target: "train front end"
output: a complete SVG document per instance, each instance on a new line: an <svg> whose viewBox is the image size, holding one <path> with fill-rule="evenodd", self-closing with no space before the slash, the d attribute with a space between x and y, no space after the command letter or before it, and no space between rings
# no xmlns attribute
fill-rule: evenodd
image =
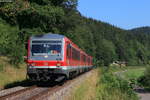
<svg viewBox="0 0 150 100"><path fill-rule="evenodd" d="M28 46L28 56L27 65L28 63L27 70L27 74L30 79L34 81L53 81L65 78L66 76L67 78L67 70L64 69L66 69L64 59L64 36L60 35L51 34L48 34L44 35L33 36L29 39Z"/></svg>

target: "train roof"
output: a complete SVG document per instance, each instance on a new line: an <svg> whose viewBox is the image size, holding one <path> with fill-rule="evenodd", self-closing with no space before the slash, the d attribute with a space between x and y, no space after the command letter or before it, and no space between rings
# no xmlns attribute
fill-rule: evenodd
<svg viewBox="0 0 150 100"><path fill-rule="evenodd" d="M58 34L48 33L49 34L36 35L32 36L31 39L51 39L49 38L56 39L62 39L66 36Z"/></svg>

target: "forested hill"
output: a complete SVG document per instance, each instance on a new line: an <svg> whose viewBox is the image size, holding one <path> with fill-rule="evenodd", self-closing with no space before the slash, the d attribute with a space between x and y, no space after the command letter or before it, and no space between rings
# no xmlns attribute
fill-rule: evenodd
<svg viewBox="0 0 150 100"><path fill-rule="evenodd" d="M143 27L135 28L129 31L133 32L131 33L140 34L150 34L150 27L146 26L148 27Z"/></svg>
<svg viewBox="0 0 150 100"><path fill-rule="evenodd" d="M81 48L95 58L95 64L102 64L107 65L116 60L122 61L126 61L129 65L146 64L148 63L150 56L150 38L149 34L142 34L137 35L132 33L132 31L123 30L107 23L102 22L91 18L87 18L81 15L77 8L77 0L16 0L10 3L0 3L0 55L4 56L8 56L11 60L10 62L13 64L17 64L23 62L23 57L26 53L25 45L29 36L37 34L44 34L49 32L61 34L65 35L78 45Z"/></svg>

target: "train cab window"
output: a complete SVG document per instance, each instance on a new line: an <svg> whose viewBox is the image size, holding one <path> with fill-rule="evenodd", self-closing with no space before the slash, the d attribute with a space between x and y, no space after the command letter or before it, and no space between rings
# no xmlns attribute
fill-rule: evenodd
<svg viewBox="0 0 150 100"><path fill-rule="evenodd" d="M32 41L32 47L31 48L32 56L45 55L45 54L50 55L57 55L61 53L61 51L62 47L61 42L55 41Z"/></svg>
<svg viewBox="0 0 150 100"><path fill-rule="evenodd" d="M61 52L61 45L53 45L49 44L47 49L48 53L48 54L53 55L62 53Z"/></svg>

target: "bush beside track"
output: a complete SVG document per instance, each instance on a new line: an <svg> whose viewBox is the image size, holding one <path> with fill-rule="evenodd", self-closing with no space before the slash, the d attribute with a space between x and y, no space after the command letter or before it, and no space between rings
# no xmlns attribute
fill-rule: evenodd
<svg viewBox="0 0 150 100"><path fill-rule="evenodd" d="M146 89L150 90L150 66L148 66L145 71L144 75L139 78L138 81L140 84L141 85L145 87Z"/></svg>
<svg viewBox="0 0 150 100"><path fill-rule="evenodd" d="M97 100L138 100L138 97L137 96L132 89L128 83L128 81L122 79L113 74L111 70L108 68L102 68L101 70L100 68L99 74L100 76L97 88Z"/></svg>

